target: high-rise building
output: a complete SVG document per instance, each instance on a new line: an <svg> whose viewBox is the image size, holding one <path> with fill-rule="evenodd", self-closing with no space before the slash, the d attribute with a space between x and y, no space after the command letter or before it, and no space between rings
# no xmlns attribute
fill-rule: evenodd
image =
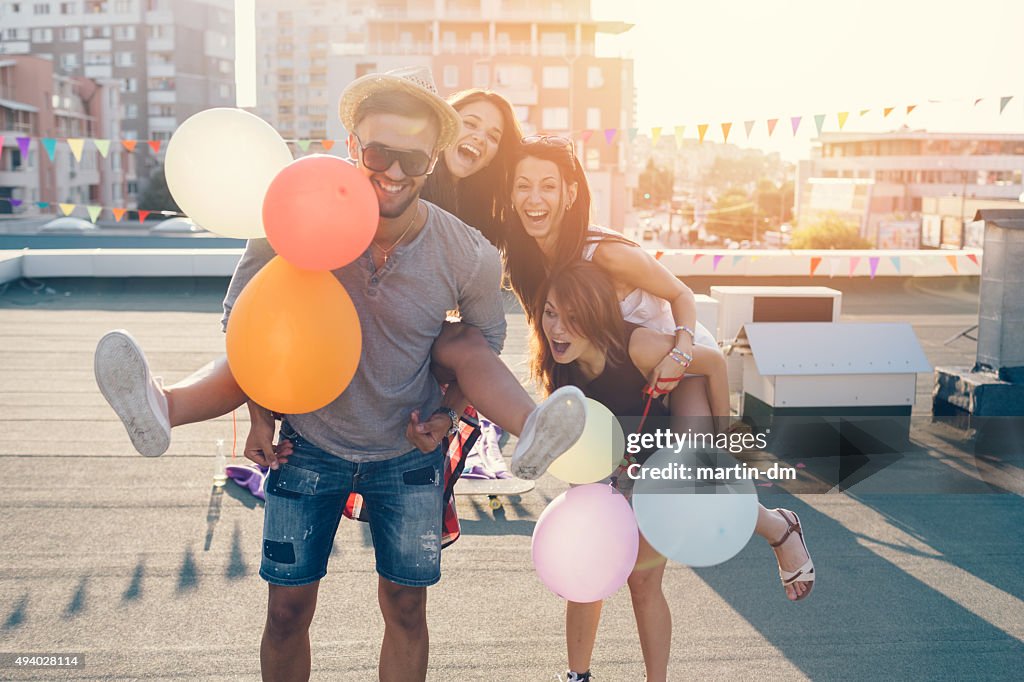
<svg viewBox="0 0 1024 682"><path fill-rule="evenodd" d="M57 75L116 80L121 88L121 137L142 140L168 140L178 125L189 116L206 108L235 105L234 44L234 0L0 0L0 55L31 55L52 61ZM150 155L140 155L139 177L144 181L157 161ZM131 177L128 190L130 197L138 193L138 183Z"/></svg>
<svg viewBox="0 0 1024 682"><path fill-rule="evenodd" d="M633 126L634 100L632 60L597 56L597 35L627 32L630 24L592 20L589 0L354 0L345 2L320 0L257 0L257 96L259 113L289 139L342 138L345 134L335 112L338 98L346 83L364 74L415 65L430 66L442 96L470 88L494 89L512 103L526 133L541 132L571 136L587 172L594 198L594 220L619 227L632 203L626 131Z"/></svg>
<svg viewBox="0 0 1024 682"><path fill-rule="evenodd" d="M87 138L117 139L120 133L120 86L114 80L63 75L55 72L53 62L33 56L0 57L0 213L34 213L38 211L37 202L124 206L126 187L125 163L130 157L121 145L111 146L105 159L95 147L82 145L81 158L76 161L68 144L54 144L53 161L40 143L42 138L83 140Z"/></svg>

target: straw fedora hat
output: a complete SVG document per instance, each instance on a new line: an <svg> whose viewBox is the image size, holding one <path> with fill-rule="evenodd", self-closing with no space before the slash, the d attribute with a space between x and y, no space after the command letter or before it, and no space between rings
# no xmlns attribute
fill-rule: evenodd
<svg viewBox="0 0 1024 682"><path fill-rule="evenodd" d="M438 149L445 149L454 144L462 125L461 116L439 94L429 68L421 66L403 68L381 73L367 74L351 82L343 91L339 105L339 115L342 123L348 131L353 131L355 123L355 114L360 104L371 95L383 91L392 90L406 93L415 97L425 103L436 113L441 127L438 143Z"/></svg>

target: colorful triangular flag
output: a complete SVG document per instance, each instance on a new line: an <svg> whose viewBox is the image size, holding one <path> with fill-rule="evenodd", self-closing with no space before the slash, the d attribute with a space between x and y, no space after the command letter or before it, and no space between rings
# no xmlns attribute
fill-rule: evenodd
<svg viewBox="0 0 1024 682"><path fill-rule="evenodd" d="M331 139L324 139L319 141L321 145L325 151L331 151L331 150L335 144L335 140Z"/></svg>
<svg viewBox="0 0 1024 682"><path fill-rule="evenodd" d="M723 258L724 258L724 255L715 255L713 258L713 271L716 271L718 266Z"/></svg>
<svg viewBox="0 0 1024 682"><path fill-rule="evenodd" d="M869 257L870 279L874 279L876 275L880 260L880 257Z"/></svg>
<svg viewBox="0 0 1024 682"><path fill-rule="evenodd" d="M1001 97L1000 102L999 113L1002 114L1006 107L1013 97L1011 95L1006 97Z"/></svg>
<svg viewBox="0 0 1024 682"><path fill-rule="evenodd" d="M92 223L96 223L97 220L102 211L102 207L98 206L87 206L86 208Z"/></svg>
<svg viewBox="0 0 1024 682"><path fill-rule="evenodd" d="M49 208L50 203L48 202L36 202L37 207L41 209L45 209Z"/></svg>
<svg viewBox="0 0 1024 682"><path fill-rule="evenodd" d="M816 270L822 262L822 257L812 257L810 260L810 276L814 276Z"/></svg>
<svg viewBox="0 0 1024 682"><path fill-rule="evenodd" d="M137 210L138 218L140 224L144 223L144 222L151 212L150 210Z"/></svg>
<svg viewBox="0 0 1024 682"><path fill-rule="evenodd" d="M979 265L979 261L977 255L975 254L967 254L966 257L970 260L976 265Z"/></svg>
<svg viewBox="0 0 1024 682"><path fill-rule="evenodd" d="M101 157L106 158L108 154L110 146L110 139L94 139L93 141L95 145L101 156Z"/></svg>
<svg viewBox="0 0 1024 682"><path fill-rule="evenodd" d="M744 257L743 255L734 255L733 258L732 262L732 266L734 267L740 262L741 262Z"/></svg>
<svg viewBox="0 0 1024 682"><path fill-rule="evenodd" d="M662 127L652 127L651 132L652 146L656 147L658 143L661 136L662 131Z"/></svg>
<svg viewBox="0 0 1024 682"><path fill-rule="evenodd" d="M848 276L852 277L860 261L860 257L851 257L849 263L849 267Z"/></svg>
<svg viewBox="0 0 1024 682"><path fill-rule="evenodd" d="M50 161L53 162L55 157L56 143L56 138L42 138L41 141L46 151Z"/></svg>
<svg viewBox="0 0 1024 682"><path fill-rule="evenodd" d="M909 115L915 109L917 105L907 105L906 108L906 115Z"/></svg>
<svg viewBox="0 0 1024 682"><path fill-rule="evenodd" d="M8 200L12 206L13 207L18 207L22 205L23 204L23 200L19 199L10 198L6 200Z"/></svg>
<svg viewBox="0 0 1024 682"><path fill-rule="evenodd" d="M870 109L863 109L859 111L859 115L862 117L866 115L866 114L870 112Z"/></svg>
<svg viewBox="0 0 1024 682"><path fill-rule="evenodd" d="M696 264L705 254L699 253L694 255L692 259L692 264Z"/></svg>
<svg viewBox="0 0 1024 682"><path fill-rule="evenodd" d="M814 116L815 123L818 136L819 134L820 136L826 114L819 114Z"/></svg>
<svg viewBox="0 0 1024 682"><path fill-rule="evenodd" d="M731 130L732 122L721 123L721 127L723 135L723 142L727 142L729 134Z"/></svg>
<svg viewBox="0 0 1024 682"><path fill-rule="evenodd" d="M76 205L71 203L59 203L60 210L64 213L65 216L70 216L75 209Z"/></svg>
<svg viewBox="0 0 1024 682"><path fill-rule="evenodd" d="M663 257L664 253L664 251L658 250L660 251L656 251L655 256L654 255L655 260L659 260Z"/></svg>
<svg viewBox="0 0 1024 682"><path fill-rule="evenodd" d="M84 147L85 140L81 138L68 138L67 143L76 161L77 162L81 162L81 158Z"/></svg>
<svg viewBox="0 0 1024 682"><path fill-rule="evenodd" d="M887 107L883 108L883 118L888 116L894 109L894 107Z"/></svg>
<svg viewBox="0 0 1024 682"><path fill-rule="evenodd" d="M901 258L898 256L890 256L890 260L893 266L897 273L901 273Z"/></svg>
<svg viewBox="0 0 1024 682"><path fill-rule="evenodd" d="M296 141L297 146L304 152L308 152L308 150L313 140L307 139L302 139Z"/></svg>
<svg viewBox="0 0 1024 682"><path fill-rule="evenodd" d="M137 140L126 139L121 141L122 146L129 152L134 152L136 148L137 144Z"/></svg>
<svg viewBox="0 0 1024 682"><path fill-rule="evenodd" d="M112 208L111 210L115 218L115 221L119 223L122 219L126 213L127 209L123 208Z"/></svg>
<svg viewBox="0 0 1024 682"><path fill-rule="evenodd" d="M580 136L584 144L588 143L595 131L588 129L581 132Z"/></svg>
<svg viewBox="0 0 1024 682"><path fill-rule="evenodd" d="M767 128L769 137L771 137L773 133L777 123L779 119L768 119L767 122Z"/></svg>
<svg viewBox="0 0 1024 682"><path fill-rule="evenodd" d="M949 255L945 257L947 261L955 272L958 274L959 272L958 263L955 255Z"/></svg>
<svg viewBox="0 0 1024 682"><path fill-rule="evenodd" d="M749 139L751 135L752 130L756 121L750 120L744 122L745 129L747 138Z"/></svg>
<svg viewBox="0 0 1024 682"><path fill-rule="evenodd" d="M700 124L697 126L698 132L699 142L703 142L708 128L708 124Z"/></svg>
<svg viewBox="0 0 1024 682"><path fill-rule="evenodd" d="M791 117L792 131L794 136L795 136L802 120L802 116L797 116L795 117Z"/></svg>
<svg viewBox="0 0 1024 682"><path fill-rule="evenodd" d="M31 140L31 138L26 136L27 137L15 137L20 150L22 157L27 157Z"/></svg>
<svg viewBox="0 0 1024 682"><path fill-rule="evenodd" d="M610 128L605 130L604 132L606 144L611 145L614 140L616 136L618 131L614 128Z"/></svg>
<svg viewBox="0 0 1024 682"><path fill-rule="evenodd" d="M983 98L978 98L974 100L974 105L975 107L985 99Z"/></svg>
<svg viewBox="0 0 1024 682"><path fill-rule="evenodd" d="M148 140L147 144L151 149L154 154L159 154L161 146L161 140Z"/></svg>
<svg viewBox="0 0 1024 682"><path fill-rule="evenodd" d="M5 137L4 135L0 135L0 149L1 151L3 147L4 137Z"/></svg>
<svg viewBox="0 0 1024 682"><path fill-rule="evenodd" d="M839 128L841 131L844 126L850 112L840 112L837 115Z"/></svg>
<svg viewBox="0 0 1024 682"><path fill-rule="evenodd" d="M681 126L676 126L674 130L675 141L677 149L681 149L683 145L683 139L685 132L686 126L685 125Z"/></svg>
<svg viewBox="0 0 1024 682"><path fill-rule="evenodd" d="M632 143L638 133L639 129L637 128L629 128L627 132L629 141Z"/></svg>

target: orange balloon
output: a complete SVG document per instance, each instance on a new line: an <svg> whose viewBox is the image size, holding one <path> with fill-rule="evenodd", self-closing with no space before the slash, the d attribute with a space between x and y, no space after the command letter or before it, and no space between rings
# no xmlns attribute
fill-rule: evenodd
<svg viewBox="0 0 1024 682"><path fill-rule="evenodd" d="M368 248L376 231L379 218L379 203L369 180L354 166L338 157L325 155L312 155L294 161L280 171L270 183L263 200L263 222L267 237L277 253L297 267L309 270L333 270L352 262Z"/></svg>
<svg viewBox="0 0 1024 682"><path fill-rule="evenodd" d="M345 289L331 273L303 270L276 256L255 275L242 291L234 305L228 323L226 341L229 366L236 381L250 398L267 409L286 414L302 414L322 408L336 399L347 387L354 375L361 355L361 328L355 308Z"/></svg>

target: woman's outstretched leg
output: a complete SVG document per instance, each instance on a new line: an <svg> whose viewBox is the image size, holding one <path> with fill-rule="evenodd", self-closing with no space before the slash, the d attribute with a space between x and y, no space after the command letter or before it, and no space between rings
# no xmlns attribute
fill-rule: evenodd
<svg viewBox="0 0 1024 682"><path fill-rule="evenodd" d="M573 672L579 677L584 677L590 670L591 660L597 632L603 602L599 601L587 603L582 603L567 601L566 606L566 638L570 679Z"/></svg>
<svg viewBox="0 0 1024 682"><path fill-rule="evenodd" d="M672 629L671 613L662 589L662 582L667 560L653 549L641 533L637 563L628 580L629 588L646 670L646 681L651 682L666 682L671 643Z"/></svg>
<svg viewBox="0 0 1024 682"><path fill-rule="evenodd" d="M94 372L99 388L124 425L136 450L146 456L160 456L169 447L172 427L211 419L232 411L245 402L245 396L232 376L225 357L214 361L184 380L165 388L160 378L152 375L144 353L133 337L125 331L117 330L104 335L98 343L94 356Z"/></svg>
<svg viewBox="0 0 1024 682"><path fill-rule="evenodd" d="M585 424L586 407L582 392L574 386L561 387L539 405L535 405L518 380L487 343L481 332L470 324L446 324L431 350L436 374L441 380L453 379L463 394L479 412L505 430L519 437L511 464L512 473L520 478L535 479L542 475L551 463L579 439Z"/></svg>

